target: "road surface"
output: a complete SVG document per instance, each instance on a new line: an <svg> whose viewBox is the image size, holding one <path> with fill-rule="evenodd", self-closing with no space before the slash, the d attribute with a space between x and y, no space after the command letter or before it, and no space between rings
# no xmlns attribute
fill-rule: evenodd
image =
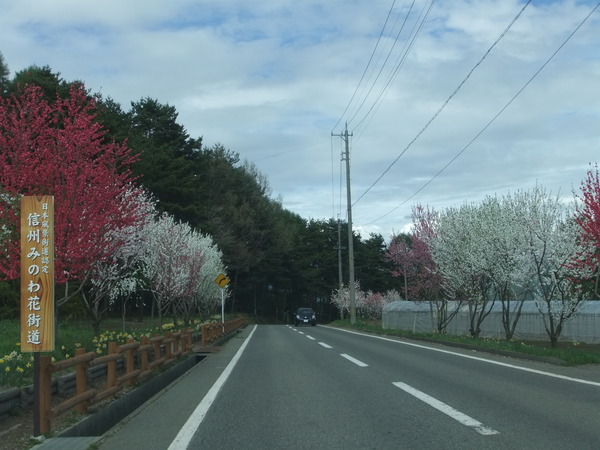
<svg viewBox="0 0 600 450"><path fill-rule="evenodd" d="M106 435L97 446L102 449L280 449L285 448L344 449L600 449L600 371L598 367L567 368L398 339L393 339L351 332L329 327L295 327L283 325L248 326L217 354L201 362L171 387L158 395Z"/></svg>

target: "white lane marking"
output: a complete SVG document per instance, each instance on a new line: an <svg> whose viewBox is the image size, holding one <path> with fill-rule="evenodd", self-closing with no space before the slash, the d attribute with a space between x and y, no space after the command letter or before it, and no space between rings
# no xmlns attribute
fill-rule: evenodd
<svg viewBox="0 0 600 450"><path fill-rule="evenodd" d="M478 433L484 435L492 435L499 434L499 432L482 424L482 423L438 400L402 382L394 382L393 384L404 391L452 418L462 424L473 429Z"/></svg>
<svg viewBox="0 0 600 450"><path fill-rule="evenodd" d="M168 448L168 450L186 450L197 429L203 420L210 407L216 398L221 388L227 380L257 328L256 324L246 339L228 365L188 419Z"/></svg>
<svg viewBox="0 0 600 450"><path fill-rule="evenodd" d="M315 340L317 340L315 338L309 335L306 335L307 338L314 341Z"/></svg>
<svg viewBox="0 0 600 450"><path fill-rule="evenodd" d="M348 330L332 327L326 327L334 330L341 331L366 337L388 341L398 344L410 346L452 355L487 363L519 370L546 376L565 380L600 387L600 382L596 382L588 380L566 376L520 366L468 355L446 350L430 347L423 345L377 336L370 335Z"/></svg>
<svg viewBox="0 0 600 450"><path fill-rule="evenodd" d="M299 334L304 335L305 333L301 331L298 331Z"/></svg>
<svg viewBox="0 0 600 450"><path fill-rule="evenodd" d="M318 344L326 348L330 349L334 348L333 347L323 342L318 342Z"/></svg>
<svg viewBox="0 0 600 450"><path fill-rule="evenodd" d="M359 360L354 358L349 355L345 354L341 354L341 356L352 362L357 365L361 367L368 367L368 365Z"/></svg>

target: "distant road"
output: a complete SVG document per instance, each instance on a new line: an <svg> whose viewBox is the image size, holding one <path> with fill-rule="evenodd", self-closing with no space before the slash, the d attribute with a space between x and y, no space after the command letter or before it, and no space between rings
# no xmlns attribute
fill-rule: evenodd
<svg viewBox="0 0 600 450"><path fill-rule="evenodd" d="M181 417L168 428L162 426L163 443L150 447L139 438L140 447L123 442L123 448L218 449L281 449L285 448L344 449L600 449L600 369L596 367L566 368L487 355L475 352L396 339L379 338L327 327L294 327L283 325L261 326L244 330L244 338L225 347L230 353L227 363L223 360L217 374L198 367L182 383L206 384L201 396L186 389L188 397L181 397ZM165 393L153 402L152 411L160 412L162 402L172 411L178 401ZM133 422L121 431L130 436L141 431L147 440L152 427L135 431ZM116 448L117 435L105 441L101 448ZM210 389L203 377L212 376ZM174 387L173 395L185 396Z"/></svg>

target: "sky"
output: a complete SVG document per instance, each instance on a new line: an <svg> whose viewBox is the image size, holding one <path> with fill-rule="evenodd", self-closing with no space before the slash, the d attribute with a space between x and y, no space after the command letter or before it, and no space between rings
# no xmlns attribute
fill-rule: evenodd
<svg viewBox="0 0 600 450"><path fill-rule="evenodd" d="M33 65L48 66L68 81L82 80L88 89L114 99L127 111L132 102L148 97L176 107L179 121L193 138L202 137L205 146L221 144L253 164L268 178L273 198L306 219L347 218L346 161L341 158L348 140L353 228L365 238L375 232L386 238L409 229L412 209L417 204L440 210L541 185L568 201L578 192L589 168L600 159L600 9L596 0L519 1L515 0L260 0L109 0L86 2L79 0L0 0L0 51L12 74Z"/></svg>

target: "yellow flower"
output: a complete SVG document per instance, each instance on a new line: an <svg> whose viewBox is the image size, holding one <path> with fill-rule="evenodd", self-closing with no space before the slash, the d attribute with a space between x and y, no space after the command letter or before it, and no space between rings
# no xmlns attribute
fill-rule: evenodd
<svg viewBox="0 0 600 450"><path fill-rule="evenodd" d="M5 369L5 372L8 373L9 373L11 369L8 365Z"/></svg>
<svg viewBox="0 0 600 450"><path fill-rule="evenodd" d="M0 359L0 364L4 364L5 363L4 359Z"/></svg>
<svg viewBox="0 0 600 450"><path fill-rule="evenodd" d="M20 373L24 373L24 369L19 366L16 368L16 371Z"/></svg>

